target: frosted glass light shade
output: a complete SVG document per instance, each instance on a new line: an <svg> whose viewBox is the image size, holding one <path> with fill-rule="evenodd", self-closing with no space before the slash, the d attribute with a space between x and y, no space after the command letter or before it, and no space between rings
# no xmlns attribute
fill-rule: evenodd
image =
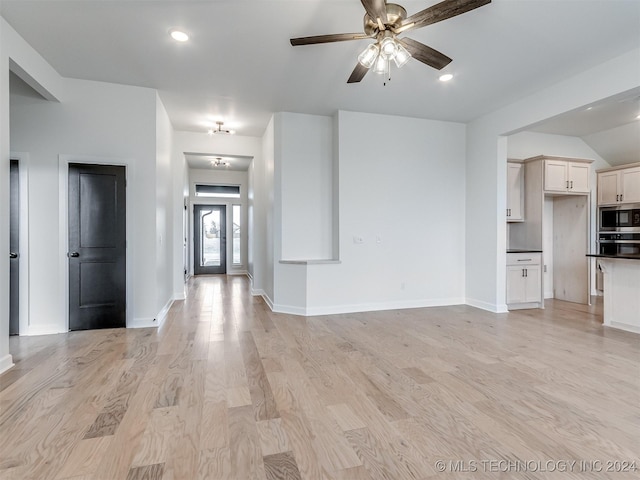
<svg viewBox="0 0 640 480"><path fill-rule="evenodd" d="M408 62L411 57L411 55L400 43L396 43L398 48L395 56L394 57L394 61L397 67L400 68Z"/></svg>
<svg viewBox="0 0 640 480"><path fill-rule="evenodd" d="M366 68L371 68L375 62L378 57L379 51L377 44L371 44L358 56L358 60L361 65Z"/></svg>
<svg viewBox="0 0 640 480"><path fill-rule="evenodd" d="M376 61L373 71L378 74L387 74L389 71L389 61L381 55L379 55Z"/></svg>
<svg viewBox="0 0 640 480"><path fill-rule="evenodd" d="M384 38L380 45L380 54L388 60L394 58L398 49L398 46L393 38Z"/></svg>

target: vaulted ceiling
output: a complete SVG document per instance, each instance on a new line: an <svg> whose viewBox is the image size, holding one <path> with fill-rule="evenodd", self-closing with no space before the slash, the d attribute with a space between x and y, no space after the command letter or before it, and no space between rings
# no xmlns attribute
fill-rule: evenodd
<svg viewBox="0 0 640 480"><path fill-rule="evenodd" d="M370 72L359 85L345 83L356 63L357 55L371 41L363 40L319 45L291 47L290 37L361 31L364 10L359 0L288 0L72 1L0 0L0 13L62 76L157 88L175 129L204 133L208 122L222 120L241 135L261 136L272 112L283 111L329 115L340 109L462 122L466 122L630 50L640 46L640 0L498 0L465 14L406 33L454 59L441 73L412 59L403 69L392 68L392 80L383 86L383 78ZM410 15L438 2L430 0L400 2ZM169 38L168 30L178 27L191 34L188 42L181 44ZM438 76L445 71L455 75L449 83L438 82Z"/></svg>

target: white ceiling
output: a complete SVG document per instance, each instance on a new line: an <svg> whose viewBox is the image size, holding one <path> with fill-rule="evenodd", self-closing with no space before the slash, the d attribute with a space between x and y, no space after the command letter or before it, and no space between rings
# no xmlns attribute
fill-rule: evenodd
<svg viewBox="0 0 640 480"><path fill-rule="evenodd" d="M288 38L331 33L361 32L364 9L358 0L228 0L132 1L0 0L0 13L62 76L158 88L175 130L206 132L205 122L221 120L240 135L261 136L273 112L282 111L330 115L339 109L462 122L471 120L604 61L640 46L640 0L498 0L471 12L406 34L452 57L454 61L442 71L454 73L454 80L445 84L436 80L441 73L414 60L401 69L392 68L392 81L384 87L381 78L370 72L360 84L345 84L367 40L292 48ZM192 36L187 44L177 44L167 34L172 27L181 27ZM412 14L438 2L431 0L399 2Z"/></svg>

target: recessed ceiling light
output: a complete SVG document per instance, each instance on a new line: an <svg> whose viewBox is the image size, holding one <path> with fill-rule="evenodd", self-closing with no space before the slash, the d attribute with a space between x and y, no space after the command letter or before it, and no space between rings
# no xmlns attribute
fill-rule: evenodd
<svg viewBox="0 0 640 480"><path fill-rule="evenodd" d="M169 33L173 39L179 42L185 42L189 40L189 38L188 34L180 30L175 29L171 29Z"/></svg>
<svg viewBox="0 0 640 480"><path fill-rule="evenodd" d="M636 119L640 119L640 114L636 116Z"/></svg>
<svg viewBox="0 0 640 480"><path fill-rule="evenodd" d="M591 106L587 108L586 107L586 111L589 111L593 109L593 107Z"/></svg>
<svg viewBox="0 0 640 480"><path fill-rule="evenodd" d="M440 76L439 79L442 82L446 82L450 81L453 77L453 74L448 73Z"/></svg>

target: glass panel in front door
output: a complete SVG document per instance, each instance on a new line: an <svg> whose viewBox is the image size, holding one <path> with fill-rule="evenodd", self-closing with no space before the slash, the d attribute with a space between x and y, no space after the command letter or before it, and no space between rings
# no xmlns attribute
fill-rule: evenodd
<svg viewBox="0 0 640 480"><path fill-rule="evenodd" d="M200 251L200 267L212 267L221 265L221 233L220 228L221 224L220 213L220 209L214 209L210 210L200 210L200 230L201 234Z"/></svg>

